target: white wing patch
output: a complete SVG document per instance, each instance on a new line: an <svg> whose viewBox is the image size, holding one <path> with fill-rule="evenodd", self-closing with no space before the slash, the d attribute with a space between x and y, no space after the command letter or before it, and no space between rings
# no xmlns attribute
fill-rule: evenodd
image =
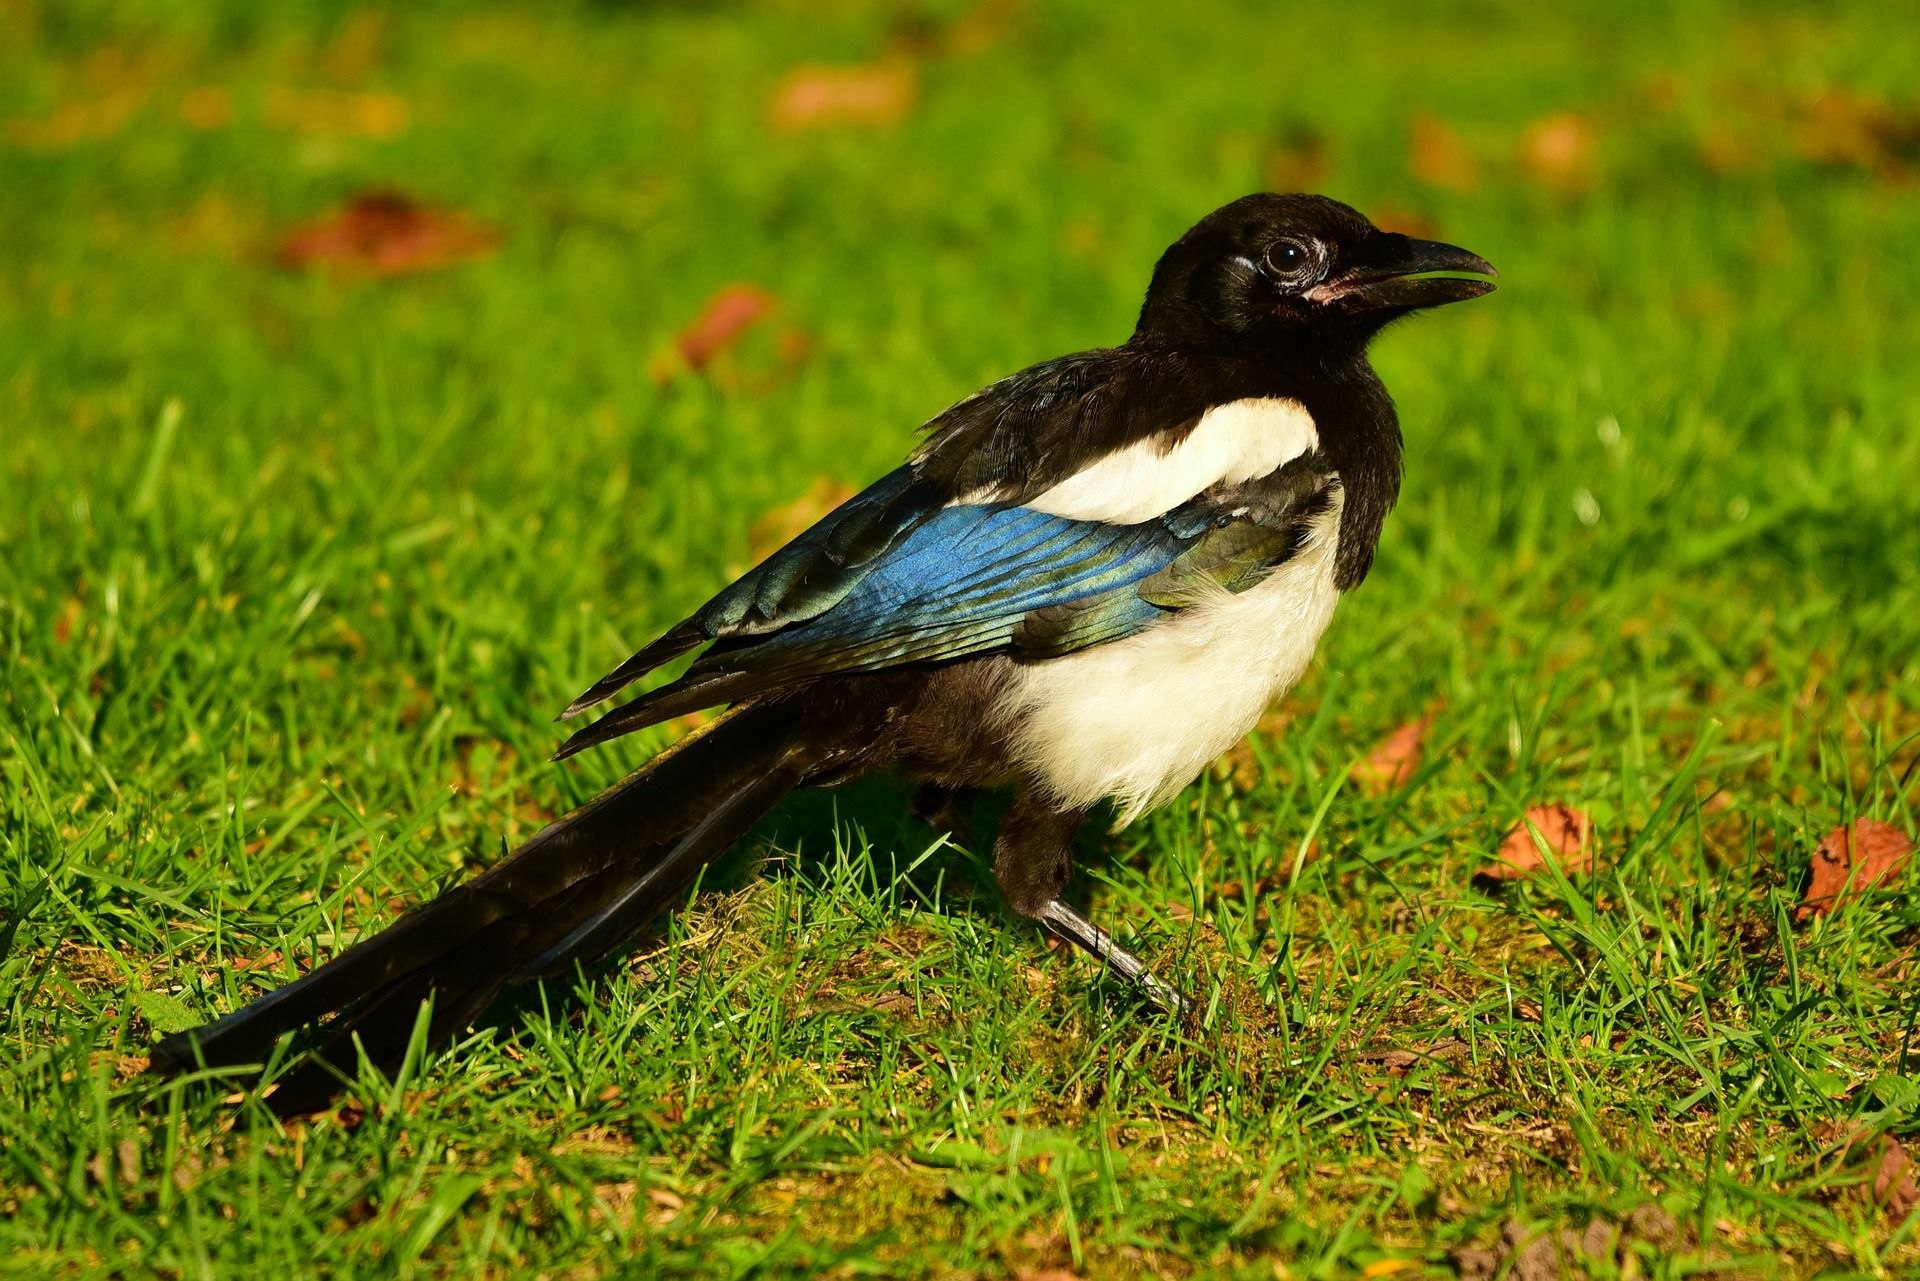
<svg viewBox="0 0 1920 1281"><path fill-rule="evenodd" d="M1270 474L1294 458L1318 447L1319 441L1313 417L1295 400L1280 398L1241 399L1209 409L1185 437L1170 446L1164 436L1150 437L1108 454L1023 505L1064 518L1133 525L1160 516L1217 484L1241 482ZM957 499L960 504L997 501L994 493L980 490Z"/></svg>

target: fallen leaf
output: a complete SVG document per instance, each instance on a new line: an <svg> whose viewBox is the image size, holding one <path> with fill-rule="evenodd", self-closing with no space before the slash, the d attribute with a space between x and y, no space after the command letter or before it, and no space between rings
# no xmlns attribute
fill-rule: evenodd
<svg viewBox="0 0 1920 1281"><path fill-rule="evenodd" d="M361 194L331 214L295 228L282 241L275 257L281 265L295 269L323 266L347 273L388 277L437 269L484 256L497 247L499 237L492 229L459 212L432 208L398 192L371 191Z"/></svg>
<svg viewBox="0 0 1920 1281"><path fill-rule="evenodd" d="M1534 177L1546 185L1568 192L1584 190L1592 184L1595 132L1591 123L1583 116L1569 111L1543 117L1528 127L1522 136L1520 154L1523 167Z"/></svg>
<svg viewBox="0 0 1920 1281"><path fill-rule="evenodd" d="M1364 790L1377 795L1405 787L1415 775L1421 762L1424 738L1433 721L1431 715L1406 723L1388 734L1354 770L1354 777Z"/></svg>
<svg viewBox="0 0 1920 1281"><path fill-rule="evenodd" d="M1514 825L1505 836L1496 859L1479 870L1476 878L1494 881L1513 881L1535 874L1547 865L1540 847L1542 841L1564 873L1570 876L1590 870L1593 862L1591 819L1585 813L1561 802L1527 809L1521 822Z"/></svg>
<svg viewBox="0 0 1920 1281"><path fill-rule="evenodd" d="M1903 1217L1920 1205L1920 1169L1897 1138L1882 1135L1879 1161L1874 1178L1873 1193L1874 1201L1895 1217Z"/></svg>
<svg viewBox="0 0 1920 1281"><path fill-rule="evenodd" d="M1909 863L1916 844L1898 829L1878 820L1860 819L1850 826L1837 827L1823 838L1811 858L1811 879L1795 919L1803 921L1817 914L1824 914L1850 898L1877 887L1899 874Z"/></svg>
<svg viewBox="0 0 1920 1281"><path fill-rule="evenodd" d="M1448 125L1432 115L1420 112L1411 121L1409 168L1416 179L1430 185L1463 192L1476 185L1479 175L1478 163L1464 143Z"/></svg>
<svg viewBox="0 0 1920 1281"><path fill-rule="evenodd" d="M675 336L670 345L651 360L648 372L654 382L663 387L684 371L704 372L720 356L736 347L747 334L767 320L777 309L780 301L770 292L753 284L733 283L721 287L706 302L697 316ZM783 333L780 354L781 361L791 363L804 356L804 349L788 349Z"/></svg>
<svg viewBox="0 0 1920 1281"><path fill-rule="evenodd" d="M773 128L788 133L847 126L886 127L898 124L914 106L918 92L917 74L911 64L898 59L859 66L803 65L792 70L779 81L770 100L768 114Z"/></svg>
<svg viewBox="0 0 1920 1281"><path fill-rule="evenodd" d="M816 476L805 492L789 503L783 503L758 519L747 532L747 549L756 562L763 560L809 530L823 516L853 496L853 486L829 476Z"/></svg>
<svg viewBox="0 0 1920 1281"><path fill-rule="evenodd" d="M230 966L236 972L275 967L282 963L283 953L274 948L256 956L236 958Z"/></svg>
<svg viewBox="0 0 1920 1281"><path fill-rule="evenodd" d="M1266 182L1269 190L1286 192L1319 190L1324 187L1332 169L1331 149L1326 135L1311 126L1297 125L1284 132L1268 152L1265 167Z"/></svg>

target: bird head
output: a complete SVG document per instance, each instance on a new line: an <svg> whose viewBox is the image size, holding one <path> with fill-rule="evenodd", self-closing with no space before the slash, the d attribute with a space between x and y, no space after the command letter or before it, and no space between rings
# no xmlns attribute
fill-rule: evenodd
<svg viewBox="0 0 1920 1281"><path fill-rule="evenodd" d="M1204 218L1167 250L1156 267L1134 339L1256 355L1309 342L1363 345L1387 323L1417 310L1481 296L1493 290L1494 266L1463 248L1380 230L1355 209L1326 197L1302 194L1256 194L1234 201Z"/></svg>

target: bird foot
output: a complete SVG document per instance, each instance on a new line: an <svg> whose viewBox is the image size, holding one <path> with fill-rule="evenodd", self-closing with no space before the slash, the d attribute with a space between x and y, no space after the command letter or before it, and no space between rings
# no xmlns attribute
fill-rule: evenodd
<svg viewBox="0 0 1920 1281"><path fill-rule="evenodd" d="M1111 936L1061 899L1049 899L1041 908L1037 918L1051 931L1099 959L1133 986L1148 1002L1164 1011L1184 1016L1192 1011L1192 1003L1183 995L1153 973L1144 962L1115 943Z"/></svg>

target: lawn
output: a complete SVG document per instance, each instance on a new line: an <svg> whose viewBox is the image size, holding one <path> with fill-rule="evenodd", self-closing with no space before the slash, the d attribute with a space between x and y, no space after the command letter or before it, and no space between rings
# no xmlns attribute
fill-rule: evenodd
<svg viewBox="0 0 1920 1281"><path fill-rule="evenodd" d="M1920 106L1912 8L1621 5L1580 15L1483 0L1406 7L976 2L335 6L6 1L0 25L0 1272L49 1277L354 1276L1423 1277L1920 1275L1920 1220L1901 1184L1902 1139L1920 1159L1920 865L1821 912L1801 911L1816 845L1857 818L1920 828ZM558 708L835 492L893 466L928 416L1000 373L1125 336L1158 250L1209 208L1271 186L1315 188L1494 260L1501 291L1389 332L1376 351L1408 436L1408 483L1370 580L1346 602L1309 677L1222 766L1147 821L1085 845L1081 891L1098 917L1200 1001L1193 1021L1166 1018L1005 912L980 855L908 820L897 784L795 798L625 962L528 996L454 1047L362 1084L336 1113L284 1126L218 1084L140 1076L150 1041L278 985L599 790L668 739L662 732L551 766ZM365 192L400 192L433 212L391 261L329 261L325 218ZM1481 875L1528 806L1587 814L1590 853L1504 882ZM1418 756L1370 760L1398 729L1425 721Z"/></svg>

